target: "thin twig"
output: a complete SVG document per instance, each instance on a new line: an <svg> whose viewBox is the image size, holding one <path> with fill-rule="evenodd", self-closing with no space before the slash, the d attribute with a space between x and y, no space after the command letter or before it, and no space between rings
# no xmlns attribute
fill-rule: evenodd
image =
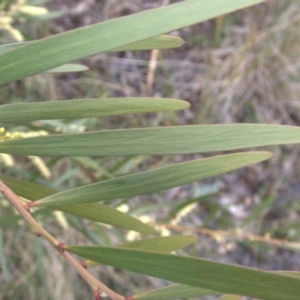
<svg viewBox="0 0 300 300"><path fill-rule="evenodd" d="M155 227L163 227L174 231L185 232L193 232L206 235L209 235L217 239L220 237L226 237L239 239L243 239L255 242L259 242L271 244L278 247L282 247L286 248L300 250L300 243L296 242L291 242L286 240L270 238L269 236L261 236L249 234L244 233L239 229L232 231L214 230L203 228L195 228L175 225L169 224L161 224L151 223L147 224Z"/></svg>
<svg viewBox="0 0 300 300"><path fill-rule="evenodd" d="M76 271L83 277L93 290L95 299L97 300L101 299L100 292L103 292L109 296L113 300L124 300L125 297L115 292L110 289L96 278L86 269L82 266L80 262L73 257L69 252L64 249L64 244L57 240L49 233L31 216L30 209L30 205L25 203L7 186L0 180L0 191L15 208L20 214L29 224L33 231L38 237L43 236L54 248L58 250L68 263L73 266Z"/></svg>

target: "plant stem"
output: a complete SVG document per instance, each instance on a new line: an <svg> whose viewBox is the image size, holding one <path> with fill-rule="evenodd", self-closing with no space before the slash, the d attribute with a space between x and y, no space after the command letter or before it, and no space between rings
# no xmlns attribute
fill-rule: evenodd
<svg viewBox="0 0 300 300"><path fill-rule="evenodd" d="M121 295L116 293L110 289L96 278L86 269L82 266L80 262L73 257L69 252L64 249L64 245L57 240L47 231L31 216L30 211L30 204L29 206L25 203L8 187L0 180L0 191L15 208L20 214L29 224L33 231L37 236L43 236L54 248L58 250L68 263L73 266L76 271L83 277L93 290L95 295L100 293L98 292L102 291L105 293L113 300L123 300L126 298ZM100 295L98 298L95 299L100 299Z"/></svg>
<svg viewBox="0 0 300 300"><path fill-rule="evenodd" d="M203 228L195 228L175 225L169 224L163 224L149 223L147 224L156 227L160 227L169 229L174 231L181 232L195 232L197 233L211 236L216 239L225 238L241 239L248 240L252 242L258 242L270 244L279 247L287 248L287 247L291 250L300 250L300 242L292 242L287 240L270 238L269 236L262 236L243 233L241 229L237 229L229 231L218 230L214 230Z"/></svg>

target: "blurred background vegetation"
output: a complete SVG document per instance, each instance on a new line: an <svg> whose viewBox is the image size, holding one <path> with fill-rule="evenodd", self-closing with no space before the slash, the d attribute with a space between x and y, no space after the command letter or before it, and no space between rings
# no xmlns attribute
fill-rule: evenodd
<svg viewBox="0 0 300 300"><path fill-rule="evenodd" d="M40 134L90 131L103 129L130 128L186 124L259 123L300 125L300 3L296 0L270 0L263 4L171 33L183 38L186 42L181 48L161 51L131 51L101 54L80 61L91 69L82 73L40 74L0 87L0 104L9 103L109 97L135 97L148 96L185 99L191 103L191 109L185 111L121 116L100 119L58 120L3 124L5 131L0 134L5 138L5 133L18 131L24 136ZM300 187L300 175L299 146L292 146L268 147L275 155L271 161L239 170L224 176L150 195L117 201L113 205L147 222L158 224L172 224L168 226L156 226L162 235L179 234L198 234L198 242L179 253L270 270L300 270L299 247L290 250L285 241L299 241ZM33 236L26 224L18 219L6 200L0 198L0 300L19 299L93 299L89 288L46 242ZM0 44L35 40L76 28L178 1L159 0L146 1L96 0L51 0L1 0L0 5ZM1 174L34 182L62 190L138 171L154 168L171 163L204 157L206 155L69 158L14 157L0 153ZM66 243L81 244L117 245L140 238L137 234L58 213L49 216L37 215L38 220L55 236ZM127 272L109 267L102 266L91 270L105 283L120 293L133 294L166 285L165 281Z"/></svg>

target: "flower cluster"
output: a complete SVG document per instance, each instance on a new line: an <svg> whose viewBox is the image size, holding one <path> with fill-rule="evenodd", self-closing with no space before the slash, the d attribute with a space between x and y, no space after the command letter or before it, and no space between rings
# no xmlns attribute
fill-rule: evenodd
<svg viewBox="0 0 300 300"><path fill-rule="evenodd" d="M5 128L3 127L1 127L0 130L0 141L3 141L8 140L14 138L18 138L20 137L20 133L18 132L16 132L12 134L9 132L5 132Z"/></svg>

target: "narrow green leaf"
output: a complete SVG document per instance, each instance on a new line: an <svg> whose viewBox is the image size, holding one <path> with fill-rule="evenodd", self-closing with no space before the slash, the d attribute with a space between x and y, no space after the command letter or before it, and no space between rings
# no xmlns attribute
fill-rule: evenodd
<svg viewBox="0 0 300 300"><path fill-rule="evenodd" d="M153 37L116 48L112 50L108 51L109 52L123 51L134 50L140 50L161 49L167 49L172 48L179 47L185 42L181 38L173 36L163 35ZM89 68L83 65L77 64L64 64L62 65L43 72L48 73L52 73L73 72L79 72L88 70ZM32 44L34 42L26 42L9 44L5 45L0 45L0 54L19 48L23 46Z"/></svg>
<svg viewBox="0 0 300 300"><path fill-rule="evenodd" d="M153 228L145 224L132 216L123 213L114 208L98 203L91 203L91 204L54 207L48 206L49 208L62 211L79 217L106 224L139 232L145 234L155 234L156 232ZM34 201L47 196L57 193L58 191L36 184L25 181L2 176L0 176L0 179L18 195L27 199ZM0 221L0 225L5 225L9 222L15 222L11 219Z"/></svg>
<svg viewBox="0 0 300 300"><path fill-rule="evenodd" d="M196 242L199 237L190 235L191 236L173 236L161 237L145 239L127 243L120 246L122 248L126 248L144 250L154 251L162 253L165 253L181 249L187 246ZM85 263L87 267L99 265L99 263L93 261L87 260Z"/></svg>
<svg viewBox="0 0 300 300"><path fill-rule="evenodd" d="M300 280L300 272L292 271L275 271L275 273L278 273L291 276L298 277Z"/></svg>
<svg viewBox="0 0 300 300"><path fill-rule="evenodd" d="M189 103L185 101L175 99L153 98L111 98L107 99L92 99L78 100L56 101L43 102L19 103L3 105L0 105L0 118L1 122L20 122L36 120L62 119L100 117L125 114L138 113L154 112L174 110L185 109L190 107Z"/></svg>
<svg viewBox="0 0 300 300"><path fill-rule="evenodd" d="M179 47L183 45L184 41L182 38L174 36L166 35L158 35L160 36L156 36L137 41L132 43L120 46L106 52L127 51L143 50L162 49L166 49L175 48Z"/></svg>
<svg viewBox="0 0 300 300"><path fill-rule="evenodd" d="M132 43L110 50L110 52L122 51L133 50L141 50L162 49L166 49L179 47L185 42L179 37L167 35L161 35L153 37L143 40ZM32 42L26 41L28 42L15 43L0 45L0 54L19 48L23 46L28 45L34 43L31 41Z"/></svg>
<svg viewBox="0 0 300 300"><path fill-rule="evenodd" d="M88 67L78 64L65 64L49 70L43 71L46 73L51 73L70 72L76 72L88 70ZM20 43L14 43L10 44L0 45L0 54L19 48L23 46L28 45L33 42L22 42Z"/></svg>
<svg viewBox="0 0 300 300"><path fill-rule="evenodd" d="M240 149L261 146L300 143L300 127L258 124L233 124L231 125L206 125L163 127L144 129L113 130L89 133L73 134L66 134L9 140L0 143L0 152L11 154L26 155L49 156L101 156L122 155L177 154L207 152Z"/></svg>
<svg viewBox="0 0 300 300"><path fill-rule="evenodd" d="M54 207L48 206L51 208L59 210L79 217L106 224L139 232L145 234L155 234L156 232L153 228L143 223L137 219L127 214L121 212L114 208L98 203L92 203L88 204L83 204L73 205Z"/></svg>
<svg viewBox="0 0 300 300"><path fill-rule="evenodd" d="M64 65L56 67L52 69L45 71L47 73L55 73L72 72L79 72L88 70L89 68L83 65L79 64L64 64Z"/></svg>
<svg viewBox="0 0 300 300"><path fill-rule="evenodd" d="M0 54L0 84L2 84L31 75L42 72L71 61L102 52L106 52L122 46L152 37L206 20L252 5L262 2L264 0L241 0L237 1L227 0L213 0L209 1L189 0L145 11L132 15L114 19L108 21L66 32L26 45L14 50Z"/></svg>
<svg viewBox="0 0 300 300"><path fill-rule="evenodd" d="M133 300L169 300L182 298L186 299L206 296L220 294L219 292L212 291L212 290L195 287L190 286L181 284L177 284L173 285L170 285L170 286L154 290L139 294L133 296Z"/></svg>
<svg viewBox="0 0 300 300"><path fill-rule="evenodd" d="M269 300L298 300L300 292L300 279L295 277L233 265L225 264L197 258L183 257L174 255L157 253L153 252L129 249L79 246L66 246L67 250L85 258L126 270L160 278L183 284L206 289L210 289L222 293L227 293Z"/></svg>
<svg viewBox="0 0 300 300"><path fill-rule="evenodd" d="M226 294L228 295L224 295L217 299L220 300L243 300L243 296L236 295L232 295Z"/></svg>
<svg viewBox="0 0 300 300"><path fill-rule="evenodd" d="M45 186L30 182L5 176L1 175L0 178L3 182L19 196L32 201L35 201L40 199L54 194L59 192L55 190Z"/></svg>
<svg viewBox="0 0 300 300"><path fill-rule="evenodd" d="M9 51L19 48L23 46L31 44L33 42L21 42L19 43L12 43L8 44L0 45L0 54L2 54Z"/></svg>
<svg viewBox="0 0 300 300"><path fill-rule="evenodd" d="M120 198L126 198L164 190L196 181L222 174L230 171L268 159L273 155L269 152L248 152L225 155L199 160L189 162L181 163L131 175L122 176L104 181L65 191L50 196L36 202L37 205L48 206L64 205L112 200Z"/></svg>

